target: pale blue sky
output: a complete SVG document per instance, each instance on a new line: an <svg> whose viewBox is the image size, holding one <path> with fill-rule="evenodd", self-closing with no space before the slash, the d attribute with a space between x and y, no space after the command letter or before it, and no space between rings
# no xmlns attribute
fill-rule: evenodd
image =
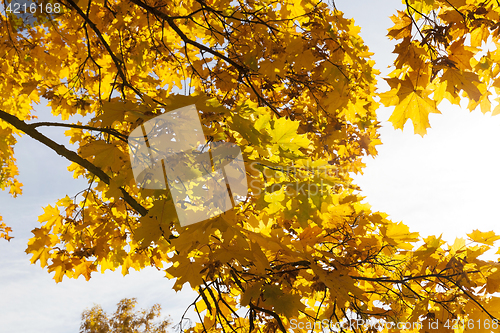
<svg viewBox="0 0 500 333"><path fill-rule="evenodd" d="M381 108L379 115L383 126L381 130L383 145L378 147L379 155L376 159L367 158L365 174L355 178L373 208L388 213L394 221L403 221L423 235L443 233L445 239L450 240L478 228L486 231L498 229L499 219L497 212L500 198L500 177L497 170L500 160L497 146L500 142L500 118L482 114L478 111L471 113L456 107L447 107L441 115L430 115L432 129L425 138L414 135L411 127L407 126L404 132L394 130L387 121L391 110ZM0 212L5 222L13 228L15 237L10 243L0 240L0 333L63 333L78 332L81 312L95 303L101 304L106 311L113 312L117 302L124 297L137 297L140 309L160 302L166 314L177 322L188 304L194 299L195 295L186 284L182 292L176 293L171 289L173 283L163 278L164 273L151 269L133 273L123 278L120 272L93 275L90 281L65 279L57 285L48 273L37 265L29 265L29 257L24 252L31 230L39 225L36 217L44 212L41 208L67 195L73 196L87 185L83 180L75 180L66 169L69 163L48 149L24 136L15 148L20 170L20 179L24 184L24 195L14 200L5 193L0 193ZM402 7L399 1L379 1L344 0L336 2L337 8L344 11L347 17L354 17L362 29L361 33L375 56L377 67L387 73L386 68L394 59L392 42L385 38L386 30L391 24L389 16ZM67 142L62 129L45 129L44 133L55 139ZM40 107L38 114L41 121L51 119L48 110Z"/></svg>

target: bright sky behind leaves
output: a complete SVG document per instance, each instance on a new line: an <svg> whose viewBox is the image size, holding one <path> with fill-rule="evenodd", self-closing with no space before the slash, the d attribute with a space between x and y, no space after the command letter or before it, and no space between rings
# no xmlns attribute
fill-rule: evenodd
<svg viewBox="0 0 500 333"><path fill-rule="evenodd" d="M497 146L500 142L500 116L483 115L480 111L470 112L452 106L445 108L442 115L430 115L431 128L424 138L414 134L409 122L403 132L394 130L387 121L393 108L380 108L379 116L383 126L380 131L383 145L378 147L379 155L376 159L366 158L367 167L363 176L357 176L356 180L373 209L388 213L393 221L403 221L423 236L442 233L445 240L451 241L457 236L463 237L474 229L500 231L500 218L497 213L500 197L500 175L497 170L500 160ZM38 266L29 264L29 257L24 252L31 230L38 226L37 216L43 213L42 207L52 203L66 195L72 196L85 187L85 181L75 181L66 169L69 163L33 140L24 137L15 148L20 170L20 179L24 184L24 195L14 200L5 193L0 193L0 207L5 223L13 228L14 239L9 243L0 240L0 332L21 333L42 332L61 333L78 332L81 312L95 303L101 304L106 311L113 312L118 301L125 297L137 297L139 309L158 303L162 305L164 314L169 314L176 323L187 306L195 298L195 293L189 291L187 286L177 294L171 289L173 282L163 279L163 273L150 268L124 277L119 271L94 274L90 281L65 279L57 285L49 274ZM355 17L357 25L362 27L361 34L375 56L377 68L388 74L387 66L394 60L392 43L384 36L391 25L390 16L403 6L397 1L337 0L337 8L345 12L347 17ZM64 139L63 130L51 129L43 132L55 140ZM40 107L38 114L40 121L52 120L48 110Z"/></svg>

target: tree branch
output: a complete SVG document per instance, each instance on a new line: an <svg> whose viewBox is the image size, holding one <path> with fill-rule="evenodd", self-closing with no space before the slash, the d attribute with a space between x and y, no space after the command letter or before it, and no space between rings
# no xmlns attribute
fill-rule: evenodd
<svg viewBox="0 0 500 333"><path fill-rule="evenodd" d="M287 333L286 328L285 328L281 319L278 314L270 310L265 309L254 305L251 303L250 304L250 308L253 310L257 310L261 312L263 312L269 315L270 315L276 319L278 326L283 333Z"/></svg>
<svg viewBox="0 0 500 333"><path fill-rule="evenodd" d="M174 21L177 19L183 18L187 19L187 17L172 17L149 5L139 0L129 0L133 3L151 13L160 19L168 23L168 24L182 40L186 45L189 44L197 48L225 61L234 67L247 82L246 84L242 81L246 85L248 85L256 95L258 99L271 109L278 117L282 117L277 109L268 101L258 93L249 76L250 69L225 55L217 51L191 39L184 33Z"/></svg>
<svg viewBox="0 0 500 333"><path fill-rule="evenodd" d="M112 51L110 46L105 39L101 32L97 27L94 22L90 19L88 15L84 13L80 7L72 0L67 0L70 5L75 9L80 16L84 19L85 23L89 25L103 45L108 53L112 59L117 69L118 74L122 80L123 85L128 87L134 91L139 97L143 95L136 88L129 84L125 73L123 69L125 64L124 64L123 60L119 59Z"/></svg>
<svg viewBox="0 0 500 333"><path fill-rule="evenodd" d="M499 320L494 316L486 309L485 309L483 305L479 302L471 295L459 284L455 281L449 278L449 276L445 276L442 278L444 278L452 283L458 288L467 296L483 311L492 319L495 320Z"/></svg>
<svg viewBox="0 0 500 333"><path fill-rule="evenodd" d="M400 279L390 279L383 277L372 278L368 277L356 276L351 276L349 275L352 279L365 281L380 282L394 283L399 284L403 284L407 282L412 280L423 279L432 278L430 277L441 278L449 279L452 277L460 275L464 273L478 273L481 271L470 271L468 272L463 272L451 274L447 275L439 273L435 274L430 274L415 276L407 276Z"/></svg>
<svg viewBox="0 0 500 333"><path fill-rule="evenodd" d="M107 128L99 128L90 126L73 124L68 124L52 122L39 122L35 123L28 124L28 125L33 127L34 128L43 126L64 127L71 128L84 129L93 131L97 131L107 133L114 136L123 141L127 142L127 139L125 135L113 129Z"/></svg>
<svg viewBox="0 0 500 333"><path fill-rule="evenodd" d="M69 150L63 145L57 143L36 130L35 126L31 125L4 111L0 110L0 118L39 142L50 148L58 154L64 157L70 161L74 162L81 166L101 179L105 183L109 186L111 178L104 171L87 160L83 158L73 151ZM144 216L147 214L148 210L140 204L122 187L119 188L122 193L122 199L126 202L141 215Z"/></svg>
<svg viewBox="0 0 500 333"><path fill-rule="evenodd" d="M153 14L157 17L162 19L166 21L169 25L186 44L190 44L201 50L202 50L224 60L236 68L237 68L240 73L244 73L248 72L248 68L246 68L224 55L204 45L192 40L188 38L180 28L176 25L174 21L175 17L171 17L155 8L150 6L143 2L139 0L129 0L133 3Z"/></svg>

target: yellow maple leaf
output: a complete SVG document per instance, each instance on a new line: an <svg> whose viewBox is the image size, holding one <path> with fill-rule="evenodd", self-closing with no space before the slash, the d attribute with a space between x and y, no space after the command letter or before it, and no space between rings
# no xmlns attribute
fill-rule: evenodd
<svg viewBox="0 0 500 333"><path fill-rule="evenodd" d="M299 148L308 148L311 142L305 134L298 134L297 132L300 122L291 120L284 117L282 117L275 120L272 127L269 131L271 135L271 142L276 144L275 153L277 150L277 146L285 151L289 151L293 153L300 153Z"/></svg>
<svg viewBox="0 0 500 333"><path fill-rule="evenodd" d="M389 120L393 125L395 129L400 129L402 130L407 120L411 118L414 128L414 133L422 136L427 133L427 130L430 126L428 117L430 113L436 113L440 114L440 110L437 110L435 101L434 101L427 97L422 96L419 92L413 91L407 95L399 104L397 104Z"/></svg>
<svg viewBox="0 0 500 333"><path fill-rule="evenodd" d="M465 38L462 38L461 40L453 42L448 49L449 56L448 58L454 62L459 69L464 70L471 70L472 68L470 64L471 59L472 59L475 53L470 50L475 50L475 48L469 47L464 45Z"/></svg>
<svg viewBox="0 0 500 333"><path fill-rule="evenodd" d="M201 272L203 268L200 263L190 262L186 257L182 262L178 262L169 268L165 270L167 278L172 278L176 277L177 279L173 288L174 290L178 291L182 289L183 285L187 282L189 282L192 288L195 289L203 283Z"/></svg>
<svg viewBox="0 0 500 333"><path fill-rule="evenodd" d="M62 217L58 208L57 207L53 207L49 204L48 206L44 208L44 214L43 214L38 217L38 221L41 223L45 222L45 226L43 227L50 229L54 224L59 225L62 221Z"/></svg>
<svg viewBox="0 0 500 333"><path fill-rule="evenodd" d="M401 222L399 223L392 223L387 226L385 230L385 235L390 243L391 243L405 249L410 249L414 247L408 243L416 242L419 238L419 233L415 232L410 232L409 227Z"/></svg>
<svg viewBox="0 0 500 333"><path fill-rule="evenodd" d="M482 232L476 229L471 233L467 234L468 237L475 242L484 244L489 245L493 245L496 240L500 239L500 236L495 234L494 231L484 232Z"/></svg>
<svg viewBox="0 0 500 333"><path fill-rule="evenodd" d="M81 156L85 158L94 157L93 163L97 166L103 169L105 172L109 170L116 172L120 170L123 166L125 161L128 159L123 151L120 150L116 145L110 144L103 140L96 140L85 145L80 148L80 152Z"/></svg>
<svg viewBox="0 0 500 333"><path fill-rule="evenodd" d="M477 74L470 72L463 71L458 69L449 68L444 71L441 80L443 81L447 81L447 91L453 96L457 96L458 91L462 90L466 93L468 97L478 102L481 97L481 93L476 85L479 84L479 79Z"/></svg>
<svg viewBox="0 0 500 333"><path fill-rule="evenodd" d="M398 11L398 16L395 15L391 16L391 20L396 24L392 28L388 29L389 31L387 35L392 39L400 39L406 37L411 37L411 29L412 21L410 17L406 13L402 11Z"/></svg>

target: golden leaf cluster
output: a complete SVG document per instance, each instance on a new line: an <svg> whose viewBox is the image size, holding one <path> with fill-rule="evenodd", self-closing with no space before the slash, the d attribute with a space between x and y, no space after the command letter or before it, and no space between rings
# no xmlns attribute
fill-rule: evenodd
<svg viewBox="0 0 500 333"><path fill-rule="evenodd" d="M15 26L1 15L0 57L0 187L20 195L14 156L15 136L24 133L66 158L74 177L87 179L89 186L76 196L67 196L44 208L26 251L59 282L65 277L90 279L93 272L120 269L123 274L152 265L175 281L175 291L187 286L199 292L192 305L200 317L190 332L270 332L291 330L294 322L341 324L346 332L360 331L351 325L355 319L395 324L409 322L437 325L440 332L452 332L449 322L469 323L499 318L500 264L479 259L500 237L493 232L472 231L469 243L459 238L452 246L434 236L423 239L405 225L388 219L386 214L370 210L348 173L363 171L362 157L377 155L378 135L376 79L379 74L354 22L337 9L318 1L140 0L61 0L67 13L50 22L30 27ZM471 110L480 105L482 112L490 111L489 88L499 88L497 50L480 53L485 46L496 44L500 23L496 1L405 1L407 10L396 15L388 36L397 41L395 69L387 79L390 89L379 95L382 104L396 106L390 120L399 129L411 118L416 134L426 134L429 113L439 113L438 105L444 98L456 104L466 97ZM250 190L246 200L230 211L197 224L180 227L170 191L138 188L131 170L127 137L133 129L157 116L193 103L199 112L207 140L233 142L242 148ZM57 143L36 129L43 126L64 127L74 150ZM44 99L52 110L55 122L36 122L35 104ZM87 123L59 121L82 115ZM0 235L10 230L1 224ZM401 332L385 327L384 332Z"/></svg>

